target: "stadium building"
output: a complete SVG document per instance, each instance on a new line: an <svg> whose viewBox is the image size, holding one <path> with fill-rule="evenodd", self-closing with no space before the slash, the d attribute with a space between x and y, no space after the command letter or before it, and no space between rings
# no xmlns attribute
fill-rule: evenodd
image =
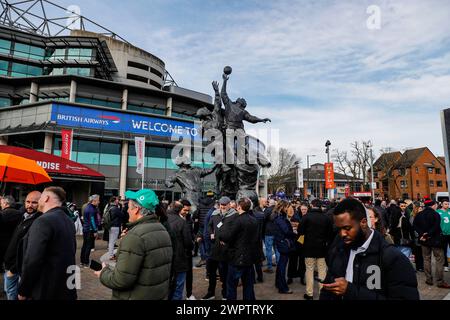
<svg viewBox="0 0 450 320"><path fill-rule="evenodd" d="M133 140L137 136L146 136L145 167L145 187L155 189L159 196L171 201L180 196L180 189L166 189L164 182L177 168L171 157L171 152L176 142L171 141L171 132L178 130L194 137L198 134L199 123L194 120L198 108L212 104L212 96L179 87L167 71L163 60L148 52L134 46L109 30L80 15L71 14L66 19L72 19L77 28L66 27L61 17L50 19L44 10L66 10L46 0L23 1L13 6L4 0L0 0L2 12L0 16L0 151L26 155L28 150L29 157L39 161L47 170L55 183L67 189L69 200L81 204L85 202L89 194L98 193L106 197L113 195L123 195L126 189L140 189L142 180L136 172L136 154ZM61 162L61 133L62 129L73 129L73 143L70 162ZM24 186L11 185L8 190L19 200L30 190ZM204 179L204 190L214 189L215 179L213 175ZM202 161L193 165L206 166L212 165ZM97 31L85 31L89 24Z"/></svg>

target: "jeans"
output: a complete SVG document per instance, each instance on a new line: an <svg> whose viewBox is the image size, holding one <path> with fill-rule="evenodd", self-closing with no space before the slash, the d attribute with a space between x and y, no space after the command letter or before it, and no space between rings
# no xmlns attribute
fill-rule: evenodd
<svg viewBox="0 0 450 320"><path fill-rule="evenodd" d="M286 269L288 262L288 254L280 254L280 258L279 258L276 270L276 280L275 285L277 289L281 292L285 292L289 291L289 288L286 281Z"/></svg>
<svg viewBox="0 0 450 320"><path fill-rule="evenodd" d="M171 300L182 300L183 298L184 287L186 278L186 272L180 272L175 275L176 279L176 282L174 290L172 294L171 295Z"/></svg>
<svg viewBox="0 0 450 320"><path fill-rule="evenodd" d="M426 281L431 282L433 281L432 271L431 258L432 260L431 253L435 256L436 261L435 266L435 273L436 277L437 285L441 285L444 281L444 253L442 247L432 247L422 246L422 250L424 262L424 268L426 279Z"/></svg>
<svg viewBox="0 0 450 320"><path fill-rule="evenodd" d="M120 231L120 227L111 227L109 231L108 254L109 253L110 258L114 256L114 245L119 236Z"/></svg>
<svg viewBox="0 0 450 320"><path fill-rule="evenodd" d="M83 233L83 243L81 251L80 262L83 264L89 265L90 259L90 253L92 248L93 250L95 243L94 232L86 232L88 233Z"/></svg>
<svg viewBox="0 0 450 320"><path fill-rule="evenodd" d="M314 272L315 266L317 263L318 275L319 279L325 279L327 272L327 268L325 258L305 258L306 270L306 294L311 297L313 296L314 284ZM319 290L323 289L322 288L322 284L319 284Z"/></svg>
<svg viewBox="0 0 450 320"><path fill-rule="evenodd" d="M233 265L229 264L228 268L227 283L227 300L237 300L237 290L239 279L242 279L243 293L243 300L256 300L254 290L254 281L255 283L254 275L254 271L253 266L238 267Z"/></svg>
<svg viewBox="0 0 450 320"><path fill-rule="evenodd" d="M8 271L5 271L4 276L4 290L6 293L8 301L9 300L17 300L18 298L19 274L14 274L13 276L9 277L7 275Z"/></svg>
<svg viewBox="0 0 450 320"><path fill-rule="evenodd" d="M274 236L265 236L264 240L265 246L266 255L267 261L267 267L268 269L272 269L273 268L272 261L272 248L273 248L275 252L277 264L280 258L280 254L276 248L274 246Z"/></svg>
<svg viewBox="0 0 450 320"><path fill-rule="evenodd" d="M411 247L401 246L397 246L397 247L401 252L403 254L409 259L412 253L412 249Z"/></svg>

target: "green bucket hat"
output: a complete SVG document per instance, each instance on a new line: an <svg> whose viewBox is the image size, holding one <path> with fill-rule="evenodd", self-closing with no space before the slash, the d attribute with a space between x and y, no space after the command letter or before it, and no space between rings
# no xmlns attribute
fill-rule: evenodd
<svg viewBox="0 0 450 320"><path fill-rule="evenodd" d="M136 192L130 191L125 192L125 197L131 200L133 200L143 207L153 212L155 211L155 207L159 204L159 200L156 194L153 190L149 189L142 189Z"/></svg>

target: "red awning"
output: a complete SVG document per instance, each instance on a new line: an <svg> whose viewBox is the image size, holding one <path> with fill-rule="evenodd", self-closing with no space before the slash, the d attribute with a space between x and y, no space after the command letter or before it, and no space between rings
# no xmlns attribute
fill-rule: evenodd
<svg viewBox="0 0 450 320"><path fill-rule="evenodd" d="M82 164L72 161L64 159L58 156L36 151L32 149L28 149L10 146L0 146L0 153L7 153L19 156L36 161L41 167L45 169L48 174L53 177L56 176L85 179L104 181L105 177L100 173Z"/></svg>

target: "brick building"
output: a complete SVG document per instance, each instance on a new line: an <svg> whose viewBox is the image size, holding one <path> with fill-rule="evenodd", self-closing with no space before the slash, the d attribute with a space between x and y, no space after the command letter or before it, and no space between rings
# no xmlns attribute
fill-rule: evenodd
<svg viewBox="0 0 450 320"><path fill-rule="evenodd" d="M445 158L441 157L437 157L426 147L408 150L403 153L399 152L386 153L380 156L374 164L374 181L377 185L375 192L375 196L392 199L404 198L402 199L422 199L425 195L434 198L437 192L445 192L448 190L445 166Z"/></svg>

